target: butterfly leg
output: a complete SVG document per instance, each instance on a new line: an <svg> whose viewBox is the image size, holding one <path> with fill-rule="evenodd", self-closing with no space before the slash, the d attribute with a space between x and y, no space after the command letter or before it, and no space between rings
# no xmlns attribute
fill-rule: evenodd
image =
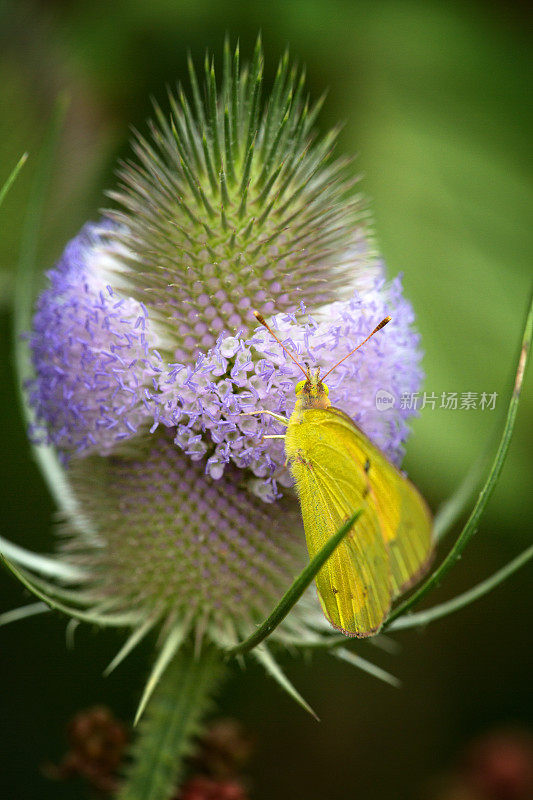
<svg viewBox="0 0 533 800"><path fill-rule="evenodd" d="M289 419L281 415L275 413L269 410L259 410L252 412L244 412L238 415L241 416L250 416L260 414L266 414L274 418L278 422L283 425L287 427L289 423Z"/></svg>
<svg viewBox="0 0 533 800"><path fill-rule="evenodd" d="M283 434L276 434L274 435L265 435L261 438L264 439L285 439L285 435Z"/></svg>

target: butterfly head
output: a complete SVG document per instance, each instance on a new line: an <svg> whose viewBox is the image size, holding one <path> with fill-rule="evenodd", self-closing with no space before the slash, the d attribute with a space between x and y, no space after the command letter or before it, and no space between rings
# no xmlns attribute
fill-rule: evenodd
<svg viewBox="0 0 533 800"><path fill-rule="evenodd" d="M295 387L295 391L297 398L297 402L301 409L320 408L325 409L331 406L331 402L328 397L329 391L327 384L323 383L320 377L320 369L319 367L312 373L310 368L306 363L307 371L306 379L298 382Z"/></svg>
<svg viewBox="0 0 533 800"><path fill-rule="evenodd" d="M295 391L297 397L296 410L315 409L328 409L331 405L328 386L321 380L319 367L312 373L310 366L306 363L304 368L278 337L259 312L254 311L254 316L270 333L289 357L301 371L305 375L305 379L300 381L296 384ZM376 333L392 320L388 315L374 329L366 338L332 367L328 371L324 377L328 375L362 346Z"/></svg>

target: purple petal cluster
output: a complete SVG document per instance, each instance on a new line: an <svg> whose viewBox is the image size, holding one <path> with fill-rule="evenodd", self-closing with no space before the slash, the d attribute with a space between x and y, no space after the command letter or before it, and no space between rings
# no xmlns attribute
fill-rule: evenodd
<svg viewBox="0 0 533 800"><path fill-rule="evenodd" d="M159 391L151 394L156 409L154 428L160 423L176 429L175 442L192 460L205 459L207 474L212 478L221 478L228 463L250 470L249 488L264 500L271 501L279 496L278 483L290 485L290 477L284 467L284 449L282 440L263 440L264 433L284 432L268 415L242 416L265 409L289 416L294 407L296 382L302 378L301 372L264 328L258 327L251 337L243 334L220 337L214 348L191 364L176 363L161 372L157 383ZM390 313L392 322L335 370L327 380L333 405L342 408L380 449L395 463L400 463L412 408L401 408L400 395L418 391L421 381L419 338L412 325L414 318L411 305L403 297L400 277L387 284L381 275L375 275L349 300L330 304L311 315L301 303L299 314L280 314L272 318L272 324L283 342L299 360L321 368L323 374L367 336L376 324ZM395 401L383 410L375 398L385 391Z"/></svg>
<svg viewBox="0 0 533 800"><path fill-rule="evenodd" d="M38 301L30 340L35 376L29 387L30 401L35 409L37 424L33 433L38 440L51 442L64 453L89 449L105 454L117 443L132 436L151 415L145 392L160 367L156 346L157 340L146 307L132 298L119 295L108 283L107 275L124 256L105 241L111 224L104 222L101 226L89 224L69 243L56 267L47 273L51 285L41 295Z"/></svg>

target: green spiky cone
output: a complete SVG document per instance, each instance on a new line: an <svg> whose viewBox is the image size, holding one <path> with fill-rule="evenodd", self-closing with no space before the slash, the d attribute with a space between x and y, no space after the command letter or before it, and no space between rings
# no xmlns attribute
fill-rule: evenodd
<svg viewBox="0 0 533 800"><path fill-rule="evenodd" d="M353 192L354 179L347 169L347 160L332 157L337 131L318 139L312 128L321 103L310 106L305 94L304 77L284 56L279 66L270 98L262 104L263 56L259 39L250 68L239 68L239 47L232 57L226 41L221 92L217 91L213 62L205 61L205 97L201 95L193 65L190 69L193 103L191 107L181 87L170 99L172 112L169 120L156 106L156 121L151 123L149 139L137 133L134 148L138 162L125 164L119 173L121 188L111 194L121 208L107 213L123 226L114 236L127 247L129 273L122 275L132 295L143 302L167 324L174 359L184 359L212 346L221 332L250 331L255 325L250 308L261 308L263 312L293 310L300 299L313 308L347 294L355 273L371 259L362 224L365 214L361 197Z"/></svg>
<svg viewBox="0 0 533 800"><path fill-rule="evenodd" d="M86 601L112 615L138 614L138 625L153 627L160 622L168 632L176 624L185 632L193 631L198 645L205 638L227 648L249 634L274 605L307 561L296 497L282 497L274 515L272 507L242 488L241 470L230 468L219 481L206 477L204 461L192 461L172 442L172 432L161 428L154 435L138 437L121 455L108 457L93 456L72 460L68 473L85 521L90 521L90 529L102 533L98 547L92 538L68 526L63 550L68 560L84 569ZM287 622L282 633L300 638L305 632L305 611L313 613L307 605Z"/></svg>

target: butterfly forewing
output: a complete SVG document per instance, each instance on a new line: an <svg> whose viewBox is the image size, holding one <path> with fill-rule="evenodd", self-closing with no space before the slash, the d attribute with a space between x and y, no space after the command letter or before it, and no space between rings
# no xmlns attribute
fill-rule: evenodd
<svg viewBox="0 0 533 800"><path fill-rule="evenodd" d="M378 631L390 607L391 597L391 582L388 552L380 529L381 523L376 509L368 503L365 495L368 484L363 469L355 469L349 453L344 446L345 431L337 424L335 416L326 411L312 410L302 412L302 422L288 425L285 446L301 502L305 533L310 557L314 555L356 509L365 509L354 529L337 549L319 573L316 580L318 592L325 614L334 627L350 635L367 636Z"/></svg>

